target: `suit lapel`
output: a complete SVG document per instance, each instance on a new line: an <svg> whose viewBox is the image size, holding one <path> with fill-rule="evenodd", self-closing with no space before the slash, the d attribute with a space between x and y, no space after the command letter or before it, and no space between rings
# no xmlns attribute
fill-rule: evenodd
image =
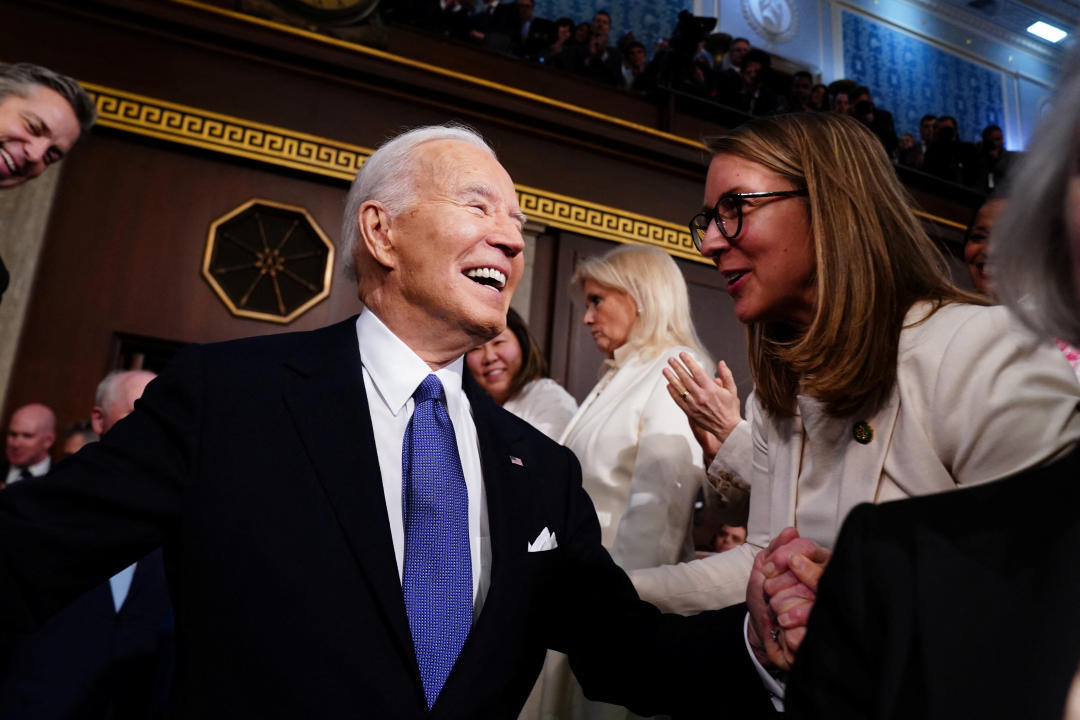
<svg viewBox="0 0 1080 720"><path fill-rule="evenodd" d="M354 318L312 334L312 341L286 363L289 374L284 387L284 396L298 432L309 452L309 457L353 555L363 570L406 663L414 668L416 664L386 510L385 500L362 374Z"/></svg>
<svg viewBox="0 0 1080 720"><path fill-rule="evenodd" d="M485 604L485 610L503 589L498 580L504 576L513 529L516 525L515 509L522 506L517 502L520 489L514 482L510 472L513 467L510 461L512 439L504 436L505 426L498 426L496 420L497 408L492 400L477 386L470 373L464 373L463 385L471 406L478 439L487 505L488 521L492 552L491 582Z"/></svg>

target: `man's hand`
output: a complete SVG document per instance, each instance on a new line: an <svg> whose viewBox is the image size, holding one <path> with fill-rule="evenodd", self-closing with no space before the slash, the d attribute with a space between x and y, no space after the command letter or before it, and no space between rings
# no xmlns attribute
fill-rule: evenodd
<svg viewBox="0 0 1080 720"><path fill-rule="evenodd" d="M805 636L807 623L817 595L818 583L831 556L831 552L805 538L797 538L775 548L763 564L764 581L762 589L768 599L770 609L780 630L779 638L787 663L792 663Z"/></svg>
<svg viewBox="0 0 1080 720"><path fill-rule="evenodd" d="M776 550L799 538L797 531L790 527L784 529L770 544L767 549L756 554L747 589L747 603L749 615L748 632L748 641L759 663L767 669L789 670L790 666L788 656L780 642L779 636L781 629L770 606L770 600L764 588L767 579L765 569L769 559Z"/></svg>

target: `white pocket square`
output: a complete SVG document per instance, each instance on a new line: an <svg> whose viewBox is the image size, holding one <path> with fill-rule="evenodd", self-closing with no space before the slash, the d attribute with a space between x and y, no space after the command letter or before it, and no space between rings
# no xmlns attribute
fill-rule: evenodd
<svg viewBox="0 0 1080 720"><path fill-rule="evenodd" d="M546 526L534 541L528 544L528 552L537 552L553 550L558 547L555 535Z"/></svg>

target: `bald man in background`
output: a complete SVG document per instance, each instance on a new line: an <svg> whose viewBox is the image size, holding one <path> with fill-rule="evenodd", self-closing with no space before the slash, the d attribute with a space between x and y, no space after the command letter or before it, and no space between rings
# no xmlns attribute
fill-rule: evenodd
<svg viewBox="0 0 1080 720"><path fill-rule="evenodd" d="M19 638L0 664L0 718L7 720L146 720L167 691L171 666L172 618L160 548L89 591L52 618L35 633ZM95 432L102 436L130 412L155 373L136 370L111 372L99 383L90 420Z"/></svg>
<svg viewBox="0 0 1080 720"><path fill-rule="evenodd" d="M0 470L0 477L3 481L0 488L19 481L44 476L51 468L51 460L49 452L56 439L56 416L50 407L40 403L34 403L18 408L12 415L8 426L6 440L6 463Z"/></svg>

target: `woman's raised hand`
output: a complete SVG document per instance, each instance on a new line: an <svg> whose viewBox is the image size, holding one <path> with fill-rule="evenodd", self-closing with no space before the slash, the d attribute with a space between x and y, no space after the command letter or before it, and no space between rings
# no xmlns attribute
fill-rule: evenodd
<svg viewBox="0 0 1080 720"><path fill-rule="evenodd" d="M687 416L692 430L706 456L706 463L709 464L731 432L742 419L740 413L741 407L732 373L724 361L717 362L717 378L710 378L701 366L689 353L683 352L676 358L668 358L669 367L663 369L664 378L668 381L668 390L674 400Z"/></svg>

